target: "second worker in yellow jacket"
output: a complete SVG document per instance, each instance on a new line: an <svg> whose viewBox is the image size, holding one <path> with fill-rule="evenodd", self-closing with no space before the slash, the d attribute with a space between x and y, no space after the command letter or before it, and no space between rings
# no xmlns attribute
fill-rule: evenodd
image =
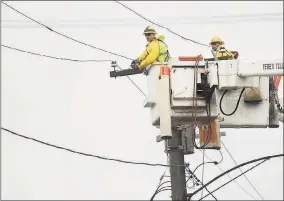
<svg viewBox="0 0 284 201"><path fill-rule="evenodd" d="M149 26L147 26L143 33L147 39L148 43L146 46L146 50L142 52L140 56L134 61L131 63L131 67L134 68L138 69L142 69L156 62L162 62L160 63L167 62L170 58L170 57L167 45L164 42L165 37L162 35L158 35L153 27Z"/></svg>
<svg viewBox="0 0 284 201"><path fill-rule="evenodd" d="M231 52L227 50L224 46L224 41L222 41L220 37L216 36L214 36L211 40L210 45L215 52L216 53L216 57L219 59L226 60L235 59L235 55Z"/></svg>

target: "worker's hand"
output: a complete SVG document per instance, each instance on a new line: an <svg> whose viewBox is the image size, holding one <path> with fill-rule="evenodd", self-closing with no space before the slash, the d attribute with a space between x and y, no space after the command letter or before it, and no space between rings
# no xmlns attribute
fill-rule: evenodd
<svg viewBox="0 0 284 201"><path fill-rule="evenodd" d="M138 67L136 63L134 63L129 66L133 69L138 69Z"/></svg>
<svg viewBox="0 0 284 201"><path fill-rule="evenodd" d="M134 69L138 69L138 64L139 60L137 59L135 60L133 60L130 65L131 68Z"/></svg>

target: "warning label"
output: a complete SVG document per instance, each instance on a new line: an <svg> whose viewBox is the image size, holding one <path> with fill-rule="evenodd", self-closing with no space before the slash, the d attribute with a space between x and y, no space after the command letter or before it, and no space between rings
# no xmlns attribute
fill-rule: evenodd
<svg viewBox="0 0 284 201"><path fill-rule="evenodd" d="M283 63L273 63L269 64L263 64L263 70L274 70L283 69Z"/></svg>

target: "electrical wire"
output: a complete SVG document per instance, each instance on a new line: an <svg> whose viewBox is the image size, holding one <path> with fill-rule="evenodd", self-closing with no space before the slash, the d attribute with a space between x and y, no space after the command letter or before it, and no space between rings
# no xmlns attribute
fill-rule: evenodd
<svg viewBox="0 0 284 201"><path fill-rule="evenodd" d="M221 158L220 162L217 163L220 164L223 160L223 155L221 150L219 150L219 152L221 156Z"/></svg>
<svg viewBox="0 0 284 201"><path fill-rule="evenodd" d="M190 175L195 178L197 182L194 182L194 179L193 182L194 185L193 186L194 188L195 183L196 183L197 187L199 184L203 185L203 181L202 183L197 177L189 168L188 166L187 168L186 168ZM209 191L207 187L205 187L206 191L217 201L217 198L212 194L213 193Z"/></svg>
<svg viewBox="0 0 284 201"><path fill-rule="evenodd" d="M195 174L195 173L199 167L206 164L209 164L214 163L212 164L216 165L220 164L223 160L223 155L221 151L219 149L220 155L221 153L221 158L220 162L214 161L210 161L204 162L204 161L200 164L194 169L193 174Z"/></svg>
<svg viewBox="0 0 284 201"><path fill-rule="evenodd" d="M240 185L237 181L233 180L234 183L242 190L248 195L255 200L257 200L253 195L248 192L245 188ZM220 170L220 171L224 173L225 171L218 165L215 166ZM205 154L206 158L213 162L213 160ZM230 179L232 179L232 177L228 174L225 175ZM200 150L199 150L200 152L202 151Z"/></svg>
<svg viewBox="0 0 284 201"><path fill-rule="evenodd" d="M249 169L239 175L235 177L231 180L227 182L219 187L212 191L212 193L220 189L234 180L243 175L246 175L244 174L251 170L263 163L267 161L269 159L265 159L267 160L264 160L261 162L255 165ZM207 194L207 195L201 198L200 200L208 196L209 195L211 194Z"/></svg>
<svg viewBox="0 0 284 201"><path fill-rule="evenodd" d="M205 164L211 164L212 163L216 165L219 163L216 161L210 162L212 161L207 161L209 162L203 162L196 167L193 172L193 174L195 174L196 170L201 166Z"/></svg>
<svg viewBox="0 0 284 201"><path fill-rule="evenodd" d="M73 59L60 57L56 57L43 54L31 52L26 50L23 50L9 46L1 44L1 46L9 49L18 51L24 53L30 54L38 56L45 57L53 59L62 60L68 61L79 62L110 62L113 60L83 60Z"/></svg>
<svg viewBox="0 0 284 201"><path fill-rule="evenodd" d="M204 164L205 160L205 151L203 148L203 159L202 172L202 185L204 182L204 172L205 168ZM203 196L203 193L204 187L201 192L201 200Z"/></svg>
<svg viewBox="0 0 284 201"><path fill-rule="evenodd" d="M81 62L112 62L112 60L81 60L65 58L56 57L42 54L38 53L31 52L29 51L23 50L16 48L4 45L0 45L6 48L13 49L11 50L21 51L19 52L35 55L45 57L55 59L68 61ZM128 76L127 77L138 90L146 97L146 95L140 87ZM116 66L121 70L123 70L120 66Z"/></svg>
<svg viewBox="0 0 284 201"><path fill-rule="evenodd" d="M161 192L165 191L169 191L172 189L170 188L163 188L161 189L154 194L153 197L152 196L150 200L152 200L150 201L154 200L155 196ZM169 187L168 185L167 187Z"/></svg>
<svg viewBox="0 0 284 201"><path fill-rule="evenodd" d="M236 166L232 168L217 176L205 184L200 188L195 191L195 192L190 195L192 198L192 194L193 195L197 193L201 190L209 185L218 179L230 172L234 170L239 168L240 167L256 162L263 160L269 159L273 158L282 157L284 156L284 154L276 154L278 155L273 155L259 158L257 159L251 160Z"/></svg>
<svg viewBox="0 0 284 201"><path fill-rule="evenodd" d="M6 131L11 134L15 135L19 137L34 141L39 143L42 144L52 147L70 152L81 155L87 156L104 160L114 161L122 163L132 164L137 165L158 166L165 167L183 167L187 165L173 165L157 164L159 163L154 164L143 162L135 162L123 160L111 158L101 156L97 155L89 154L73 150L68 148L64 148L64 147L52 144L30 137L25 136L17 133L5 128L1 127L2 130Z"/></svg>
<svg viewBox="0 0 284 201"><path fill-rule="evenodd" d="M262 196L250 181L247 177L246 174L243 174L246 179L258 195L260 196L262 200L264 200L263 196ZM222 144L230 156L233 161L234 161L235 165L238 165L236 161L232 155L229 151L228 149L222 141L221 142ZM241 172L242 174L243 172L241 168L240 167L239 169Z"/></svg>
<svg viewBox="0 0 284 201"><path fill-rule="evenodd" d="M146 93L144 92L143 91L131 78L127 75L127 77L138 90L146 97L147 97ZM123 70L120 66L116 66L121 70Z"/></svg>
<svg viewBox="0 0 284 201"><path fill-rule="evenodd" d="M110 54L114 55L130 60L135 60L128 57L124 56L120 54L115 53L99 48L94 46L77 40L68 36L58 32L43 24L30 17L16 9L6 3L5 4L2 0L1 3L2 3L11 9L23 16L44 27L48 29L48 30L64 37L71 40L84 45ZM146 95L136 83L128 76L127 76L128 78L135 86L145 97ZM123 69L119 67L121 70Z"/></svg>
<svg viewBox="0 0 284 201"><path fill-rule="evenodd" d="M188 172L188 177L186 181L186 185L188 189L192 189L196 185L198 186L200 181L196 176L190 169L188 166L186 169L187 174ZM192 185L190 188L187 184L189 180L191 180L193 184Z"/></svg>
<svg viewBox="0 0 284 201"><path fill-rule="evenodd" d="M197 100L194 99L197 99L195 95L196 93L197 74L197 70L199 62L199 54L198 57L195 62L194 68L194 72L193 87L193 92L192 96L193 102L192 100L193 104L192 107L194 108L194 112L192 112L192 119L194 119L193 127L194 131L192 139L193 144L196 149L201 149L205 147L204 145L202 146L197 146L195 139L195 130L197 122L196 117L197 104Z"/></svg>
<svg viewBox="0 0 284 201"><path fill-rule="evenodd" d="M84 45L92 48L95 49L111 54L116 56L130 60L135 60L123 55L108 51L98 47L96 47L92 45L80 41L66 35L57 31L38 21L30 17L16 9L6 3L5 3L1 0L1 4L2 3L6 6L23 16L40 25L44 27L50 31L55 33L68 39L73 41Z"/></svg>
<svg viewBox="0 0 284 201"><path fill-rule="evenodd" d="M122 3L118 1L114 0L114 1L130 11L134 13L145 20L159 27L167 30L173 34L180 37L181 38L187 41L189 41L203 46L210 47L210 46L196 41L189 38L186 38L175 32L174 32L168 28L165 27L156 23L149 19L145 17L141 14L130 8Z"/></svg>
<svg viewBox="0 0 284 201"><path fill-rule="evenodd" d="M194 170L192 174L196 175L195 174L196 170L201 166L203 167L202 170L202 180L201 184L203 185L204 171L204 165L207 164L213 163L213 164L217 165L223 161L223 155L221 151L219 149L220 155L221 153L221 158L220 162L214 161L205 162L204 158L205 154L205 150L203 150L203 162L197 166ZM212 194L210 192L207 188L206 186L205 188L214 199L217 200L217 198ZM203 196L203 188L201 194L201 200Z"/></svg>
<svg viewBox="0 0 284 201"><path fill-rule="evenodd" d="M158 187L156 189L154 193L150 199L151 200L153 200L155 196L155 195L157 192L158 190L159 192L159 188L166 183L168 183L171 181L167 181L162 183L162 181L165 176L166 172L168 169L168 167L167 167L160 178L159 181ZM169 161L169 156L167 152L167 164L171 163Z"/></svg>
<svg viewBox="0 0 284 201"><path fill-rule="evenodd" d="M225 90L222 95L220 100L219 105L220 110L222 113L223 114L227 116L231 116L232 115L237 111L240 101L240 100L245 89L246 88L243 88L239 96L235 109L233 110L234 111L228 114L226 112L225 114L222 108L222 101L224 97L224 96L227 92L229 90Z"/></svg>
<svg viewBox="0 0 284 201"><path fill-rule="evenodd" d="M197 82L199 59L201 55L198 55L196 61L195 60L194 71L193 88L193 96L192 94L193 100L193 104L194 112L192 114L192 119L194 119L194 123L193 124L195 130L197 123L197 117L196 119L197 112L197 98L196 94L197 88ZM198 149L202 149L206 147L209 144L211 136L211 132L209 128L209 135L206 135L205 141L203 145L198 147L195 141L195 131L193 134L192 142L195 148ZM207 114L209 117L209 114L207 108L208 104L206 102L206 108ZM210 122L209 125L210 127Z"/></svg>

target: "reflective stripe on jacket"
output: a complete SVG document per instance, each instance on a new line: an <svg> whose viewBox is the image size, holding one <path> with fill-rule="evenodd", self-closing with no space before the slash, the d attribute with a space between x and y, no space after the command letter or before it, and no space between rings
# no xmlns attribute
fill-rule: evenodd
<svg viewBox="0 0 284 201"><path fill-rule="evenodd" d="M234 54L233 54L229 51L223 46L219 46L216 51L216 55L217 59L219 57L228 57L229 60L234 59Z"/></svg>
<svg viewBox="0 0 284 201"><path fill-rule="evenodd" d="M142 54L137 58L141 61L139 65L138 66L139 69L141 69L157 61L162 63L168 61L170 56L169 55L168 48L166 44L163 41L155 39L153 41L149 43L146 47L146 50L142 52Z"/></svg>

